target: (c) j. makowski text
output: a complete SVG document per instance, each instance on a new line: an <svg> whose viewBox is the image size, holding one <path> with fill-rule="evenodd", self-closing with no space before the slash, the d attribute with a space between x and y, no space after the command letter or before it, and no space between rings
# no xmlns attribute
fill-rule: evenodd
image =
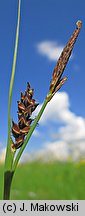
<svg viewBox="0 0 85 216"><path fill-rule="evenodd" d="M36 204L32 203L31 203L30 207L30 211L46 211L44 212L49 211L78 211L79 208L78 203L74 204L73 202L70 204L61 204L59 205L55 204L57 205L51 204L46 204L46 201L44 204L40 204L37 202ZM25 209L25 205L23 202L21 209L20 207L20 211L24 211Z"/></svg>

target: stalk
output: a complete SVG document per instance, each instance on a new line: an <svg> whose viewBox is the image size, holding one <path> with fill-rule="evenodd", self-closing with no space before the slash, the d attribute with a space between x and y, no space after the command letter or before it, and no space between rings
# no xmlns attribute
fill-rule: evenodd
<svg viewBox="0 0 85 216"><path fill-rule="evenodd" d="M12 96L13 88L14 80L16 65L17 54L18 44L19 34L20 18L20 10L21 0L18 0L18 18L17 23L16 34L15 45L14 52L13 61L12 70L10 84L9 92L8 105L8 137L7 146L6 155L5 162L4 179L4 190L3 199L9 199L10 194L10 190L13 174L12 169L12 165L14 157L15 152L12 152L11 149L12 140L10 135L11 127L11 121L10 114L11 110Z"/></svg>

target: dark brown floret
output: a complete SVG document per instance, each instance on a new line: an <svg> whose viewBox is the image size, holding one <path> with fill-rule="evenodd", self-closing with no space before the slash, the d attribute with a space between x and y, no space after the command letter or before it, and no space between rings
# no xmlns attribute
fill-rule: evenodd
<svg viewBox="0 0 85 216"><path fill-rule="evenodd" d="M15 124L13 120L12 123L12 135L13 135L15 139L15 143L12 144L12 148L15 149L19 148L23 144L25 136L27 135L29 131L31 126L30 126L33 120L29 117L31 116L33 111L35 110L38 105L38 103L36 103L35 99L32 98L34 93L34 92L33 88L32 90L29 83L27 83L27 90L25 92L25 96L21 91L21 96L20 101L16 101L18 102L18 124Z"/></svg>

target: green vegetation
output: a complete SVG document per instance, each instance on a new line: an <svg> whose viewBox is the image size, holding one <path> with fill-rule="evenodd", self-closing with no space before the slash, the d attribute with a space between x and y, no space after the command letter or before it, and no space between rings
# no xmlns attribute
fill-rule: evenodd
<svg viewBox="0 0 85 216"><path fill-rule="evenodd" d="M11 199L19 200L28 199L26 200L32 199L36 200L39 199L43 200L47 199L52 200L65 199L69 200L74 199L74 200L79 199L85 199L85 164L83 163L57 163L59 162L50 163L34 162L32 163L24 164L18 166L12 183L11 194L10 200ZM2 190L3 178L2 180L3 167L4 166L0 165L0 200L2 196Z"/></svg>

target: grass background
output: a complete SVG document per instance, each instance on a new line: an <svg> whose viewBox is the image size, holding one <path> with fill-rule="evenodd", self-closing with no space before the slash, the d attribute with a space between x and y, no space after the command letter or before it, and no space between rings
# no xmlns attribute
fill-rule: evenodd
<svg viewBox="0 0 85 216"><path fill-rule="evenodd" d="M74 199L74 200L78 199L81 200L81 199L85 200L85 164L84 162L78 163L70 163L66 162L62 163L55 162L51 163L43 163L39 161L38 162L34 162L21 165L19 165L17 169L12 183L11 198L11 199L20 200L33 200L41 199L46 200L54 200L65 199L69 200ZM3 176L3 172L4 166L0 164L0 199L2 199L2 194Z"/></svg>

